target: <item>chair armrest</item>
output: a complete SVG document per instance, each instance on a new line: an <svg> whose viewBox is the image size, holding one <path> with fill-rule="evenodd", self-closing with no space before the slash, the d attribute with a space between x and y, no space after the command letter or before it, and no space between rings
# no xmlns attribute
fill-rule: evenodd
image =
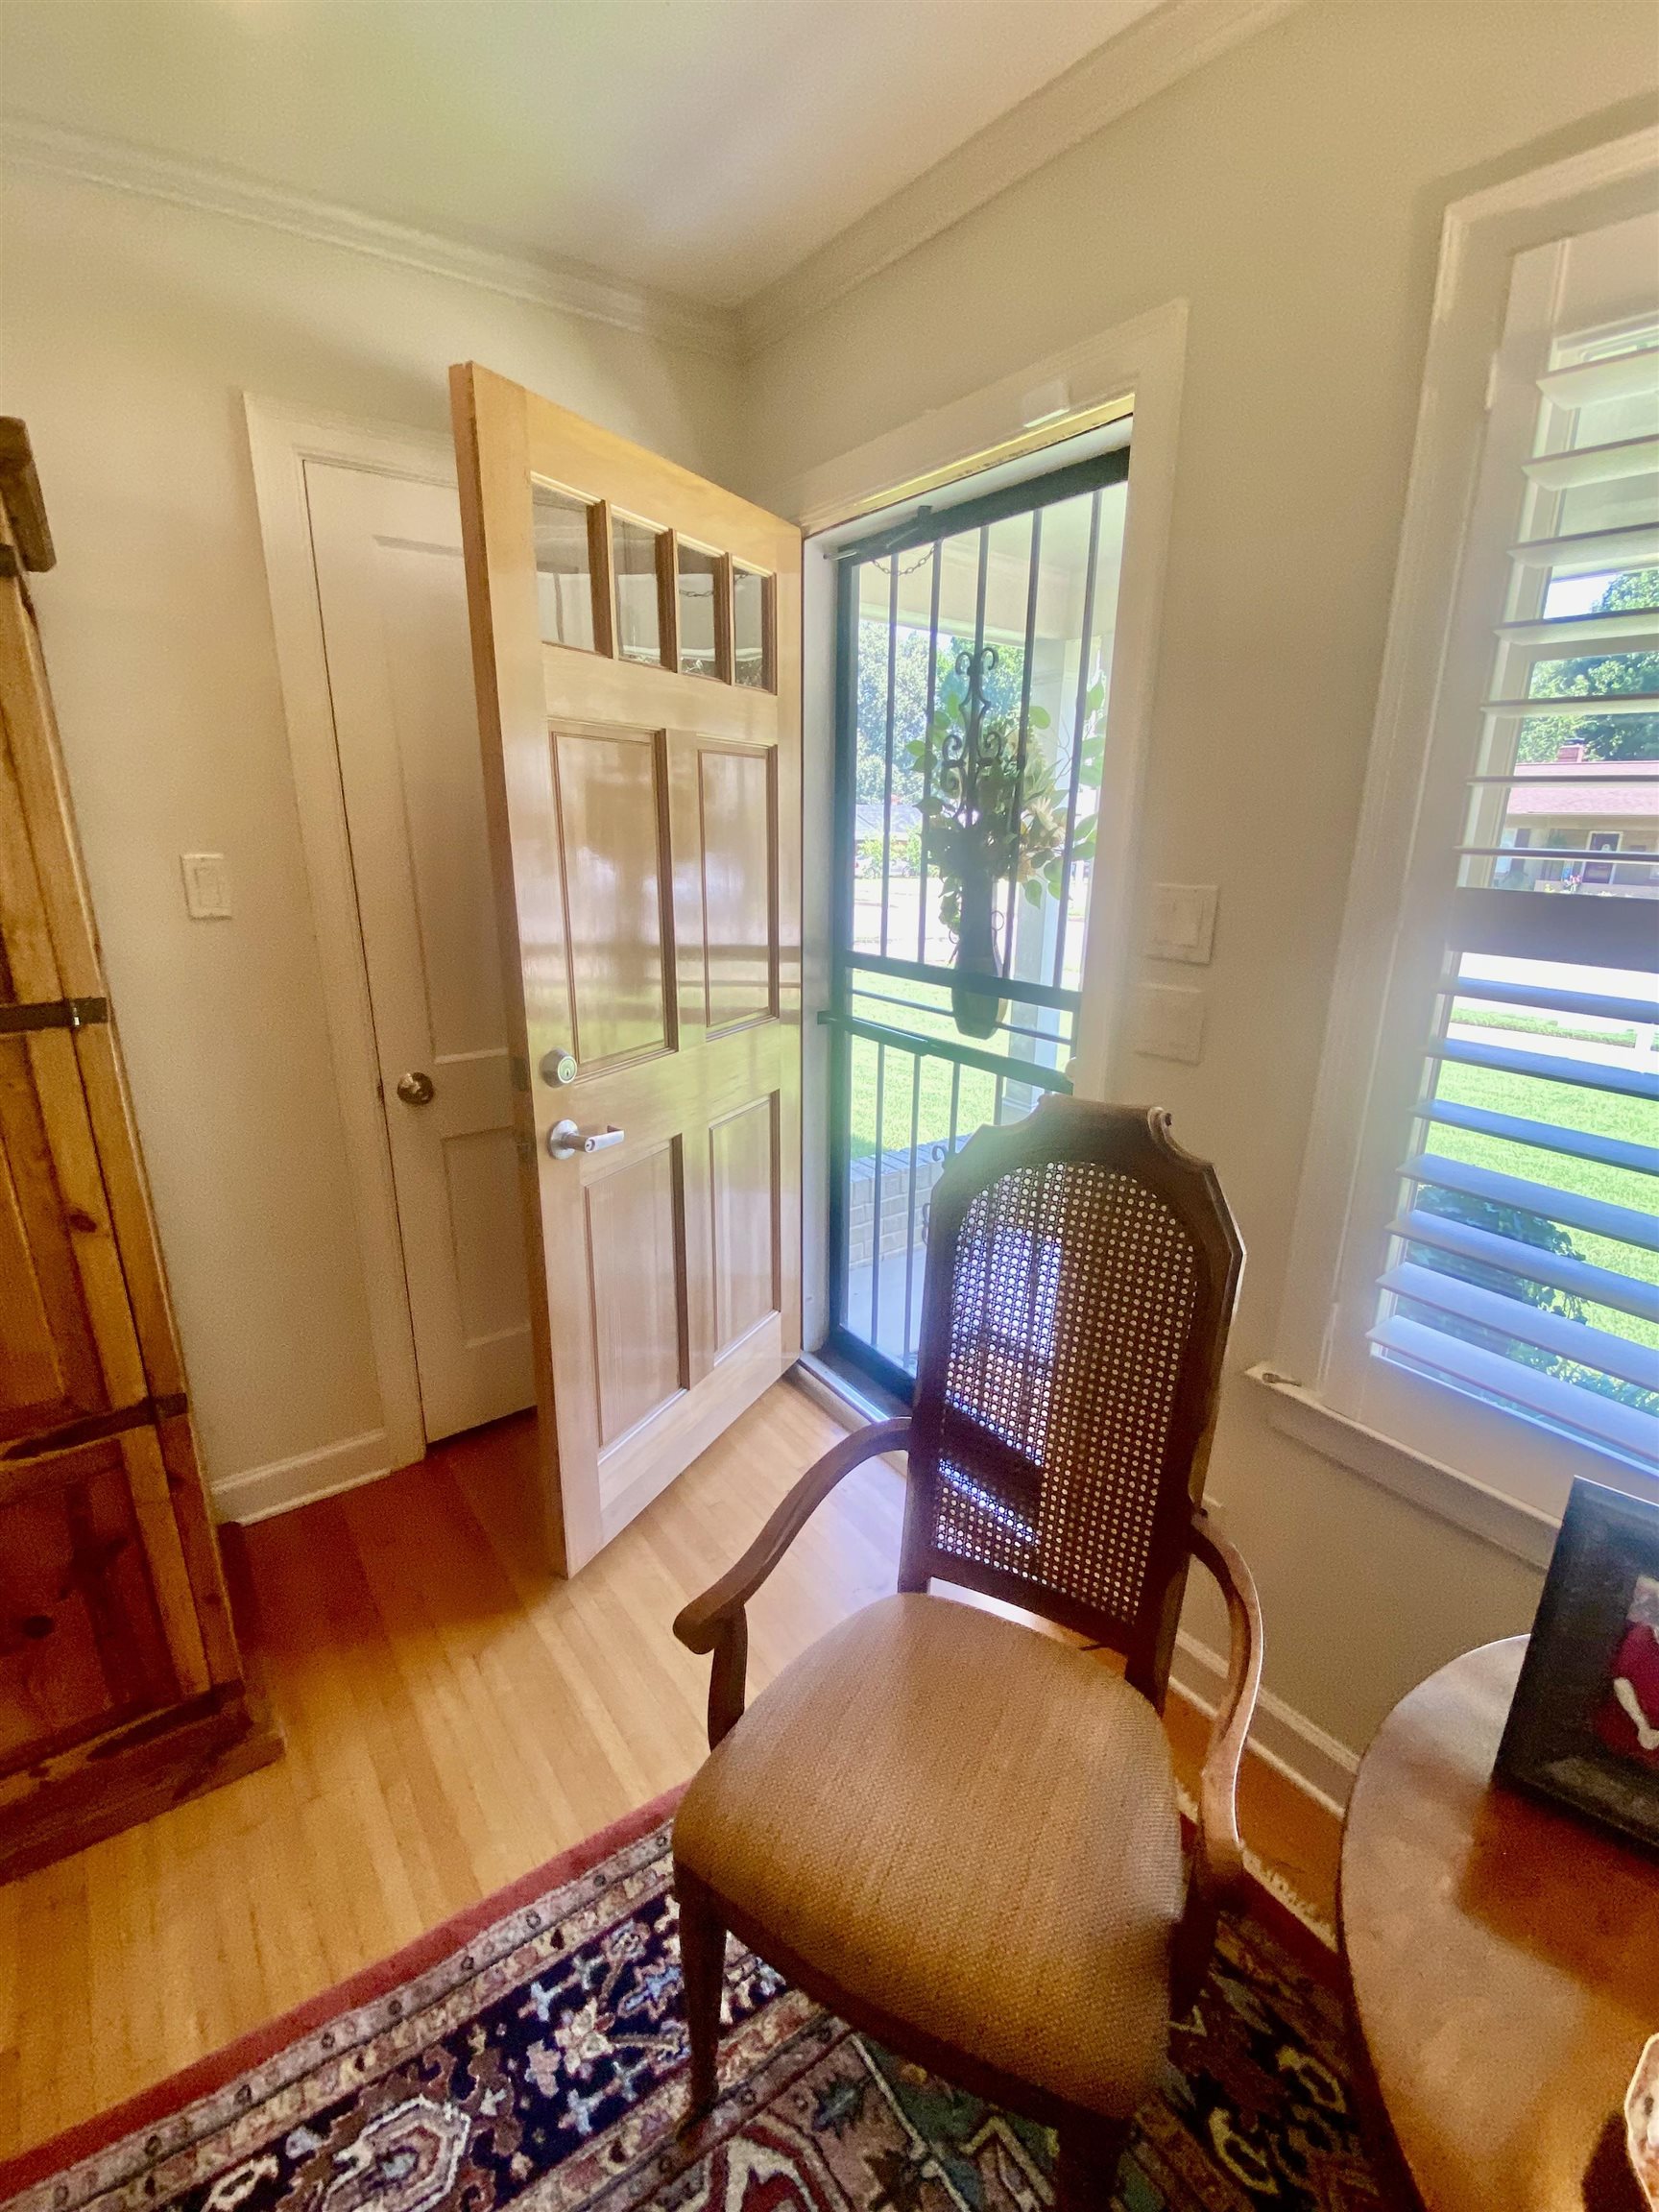
<svg viewBox="0 0 1659 2212"><path fill-rule="evenodd" d="M1199 1780L1196 1830L1186 1907L1176 1934L1172 1968L1172 2001L1177 2018L1185 2012L1201 1984L1212 1954L1219 1911L1242 1893L1247 1874L1236 1810L1238 1774L1260 1689L1262 1656L1262 1623L1254 1579L1240 1553L1200 1509L1193 1510L1190 1548L1219 1585L1228 1607L1230 1640L1228 1683L1212 1724Z"/></svg>
<svg viewBox="0 0 1659 2212"><path fill-rule="evenodd" d="M714 1652L709 1709L709 1737L711 1749L743 1713L747 1634L744 1609L820 1503L850 1471L870 1458L906 1445L912 1425L907 1417L873 1424L850 1434L818 1460L785 1496L743 1555L723 1576L683 1609L673 1623L675 1637L693 1652Z"/></svg>

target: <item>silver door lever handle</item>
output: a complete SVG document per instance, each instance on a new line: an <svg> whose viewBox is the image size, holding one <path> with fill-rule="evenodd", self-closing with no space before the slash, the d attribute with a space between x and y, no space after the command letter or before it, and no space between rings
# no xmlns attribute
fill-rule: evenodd
<svg viewBox="0 0 1659 2212"><path fill-rule="evenodd" d="M547 1139L547 1150L554 1159L565 1159L619 1144L624 1142L625 1132L619 1128L582 1129L573 1119L562 1119L549 1129Z"/></svg>

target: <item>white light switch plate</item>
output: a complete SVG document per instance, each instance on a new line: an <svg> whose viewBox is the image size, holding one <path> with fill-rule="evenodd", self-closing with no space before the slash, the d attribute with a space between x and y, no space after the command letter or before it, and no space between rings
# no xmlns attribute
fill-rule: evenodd
<svg viewBox="0 0 1659 2212"><path fill-rule="evenodd" d="M212 853L188 853L180 854L187 910L192 919L227 919L231 917L228 868L225 854Z"/></svg>
<svg viewBox="0 0 1659 2212"><path fill-rule="evenodd" d="M1150 957L1203 965L1211 960L1218 894L1217 887L1161 883L1153 885L1145 950Z"/></svg>
<svg viewBox="0 0 1659 2212"><path fill-rule="evenodd" d="M1136 988L1132 1047L1142 1055L1192 1064L1201 1059L1205 1002L1204 993L1194 987L1142 983Z"/></svg>

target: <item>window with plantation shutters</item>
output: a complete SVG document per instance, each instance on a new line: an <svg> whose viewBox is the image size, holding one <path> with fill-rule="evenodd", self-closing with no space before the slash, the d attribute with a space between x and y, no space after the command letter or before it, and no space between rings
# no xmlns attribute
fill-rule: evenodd
<svg viewBox="0 0 1659 2212"><path fill-rule="evenodd" d="M1544 361L1523 305L1541 272L1518 271L1520 323L1498 360L1494 421L1504 394L1532 434L1506 489L1518 522L1496 622L1451 907L1446 970L1370 1339L1374 1351L1652 1469L1659 1420L1659 313L1551 332ZM1563 249L1543 250L1556 284Z"/></svg>
<svg viewBox="0 0 1659 2212"><path fill-rule="evenodd" d="M1369 1431L1536 1510L1553 1514L1573 1474L1644 1490L1659 1477L1659 214L1644 211L1513 255L1502 335L1491 363L1483 440L1439 656L1396 938L1380 982L1376 1045L1319 1371L1319 1402Z"/></svg>

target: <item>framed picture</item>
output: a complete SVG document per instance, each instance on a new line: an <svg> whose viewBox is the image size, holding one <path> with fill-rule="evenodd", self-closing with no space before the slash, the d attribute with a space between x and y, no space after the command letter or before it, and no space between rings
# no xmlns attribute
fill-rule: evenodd
<svg viewBox="0 0 1659 2212"><path fill-rule="evenodd" d="M1496 1766L1500 1780L1555 1802L1659 1853L1659 1506L1583 1480L1575 1483L1556 1544Z"/></svg>

